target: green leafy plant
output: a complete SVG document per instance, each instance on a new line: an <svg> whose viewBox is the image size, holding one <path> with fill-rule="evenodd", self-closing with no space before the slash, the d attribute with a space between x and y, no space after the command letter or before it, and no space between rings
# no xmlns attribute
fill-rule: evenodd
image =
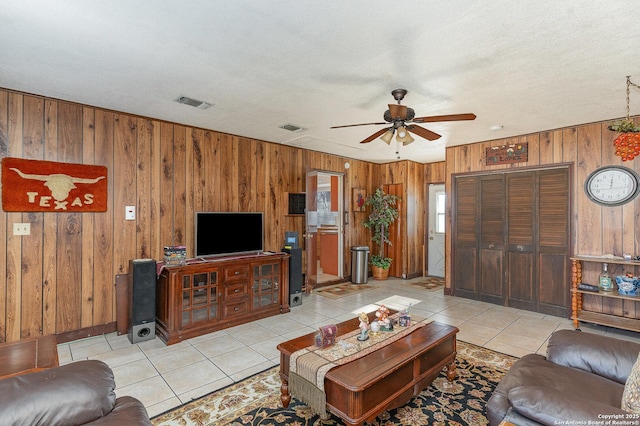
<svg viewBox="0 0 640 426"><path fill-rule="evenodd" d="M386 194L380 187L374 193L367 198L365 205L371 207L371 211L367 220L362 224L366 227L372 229L372 241L378 245L379 253L371 256L371 265L380 267L386 269L390 267L392 259L384 256L384 252L385 244L393 245L389 238L389 227L398 217L399 213L396 207L399 197L395 195Z"/></svg>
<svg viewBox="0 0 640 426"><path fill-rule="evenodd" d="M636 125L636 124L629 120L621 120L615 122L608 126L609 130L618 132L623 133L633 133L640 132L640 125Z"/></svg>
<svg viewBox="0 0 640 426"><path fill-rule="evenodd" d="M384 269L388 269L390 266L392 262L391 258L378 255L373 255L371 256L370 263L373 267L374 266Z"/></svg>

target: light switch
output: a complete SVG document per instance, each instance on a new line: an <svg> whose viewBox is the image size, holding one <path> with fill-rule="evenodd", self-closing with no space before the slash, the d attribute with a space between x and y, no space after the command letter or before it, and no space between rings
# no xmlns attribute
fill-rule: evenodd
<svg viewBox="0 0 640 426"><path fill-rule="evenodd" d="M136 213L135 212L135 206L126 206L125 209L125 220L135 220Z"/></svg>

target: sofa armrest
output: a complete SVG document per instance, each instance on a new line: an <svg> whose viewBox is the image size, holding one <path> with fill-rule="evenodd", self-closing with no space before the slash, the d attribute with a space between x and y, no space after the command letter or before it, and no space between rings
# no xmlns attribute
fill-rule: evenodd
<svg viewBox="0 0 640 426"><path fill-rule="evenodd" d="M587 371L615 381L619 383L624 384L640 352L640 344L632 342L590 333L570 330L560 330L551 335L547 349L547 359L554 363Z"/></svg>
<svg viewBox="0 0 640 426"><path fill-rule="evenodd" d="M152 425L147 412L142 402L135 398L130 396L123 396L116 399L115 406L113 410L109 414L94 421L88 424L90 426L119 426L123 425L132 426L150 426Z"/></svg>
<svg viewBox="0 0 640 426"><path fill-rule="evenodd" d="M626 412L617 407L612 406L593 400L557 391L557 390L541 386L520 386L509 390L508 398L513 410L523 416L545 425L554 425L565 424L569 421L574 422L586 422L581 424L586 424L590 421L596 423L614 419L624 420Z"/></svg>
<svg viewBox="0 0 640 426"><path fill-rule="evenodd" d="M57 425L84 424L101 417L112 411L116 399L114 375L105 363L95 360L85 360L37 372L0 380L0 424Z"/></svg>

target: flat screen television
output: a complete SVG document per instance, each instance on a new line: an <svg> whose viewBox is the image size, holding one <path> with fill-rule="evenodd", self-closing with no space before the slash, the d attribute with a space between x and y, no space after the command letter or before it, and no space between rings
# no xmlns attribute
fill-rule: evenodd
<svg viewBox="0 0 640 426"><path fill-rule="evenodd" d="M196 212L195 221L195 257L208 257L241 254L255 254L263 252L263 242L264 228L262 212Z"/></svg>

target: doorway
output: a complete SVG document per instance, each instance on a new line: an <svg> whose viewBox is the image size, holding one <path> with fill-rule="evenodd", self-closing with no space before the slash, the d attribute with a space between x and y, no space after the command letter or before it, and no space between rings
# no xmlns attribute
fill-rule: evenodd
<svg viewBox="0 0 640 426"><path fill-rule="evenodd" d="M445 269L445 251L444 247L445 233L445 200L446 202L444 184L430 184L428 192L429 206L429 210L427 229L428 229L427 258L427 275L437 277L444 277Z"/></svg>
<svg viewBox="0 0 640 426"><path fill-rule="evenodd" d="M343 196L343 173L314 170L307 173L306 192L306 227L305 231L306 245L306 280L307 291L326 283L341 281L344 277L344 232L343 219L344 215Z"/></svg>

